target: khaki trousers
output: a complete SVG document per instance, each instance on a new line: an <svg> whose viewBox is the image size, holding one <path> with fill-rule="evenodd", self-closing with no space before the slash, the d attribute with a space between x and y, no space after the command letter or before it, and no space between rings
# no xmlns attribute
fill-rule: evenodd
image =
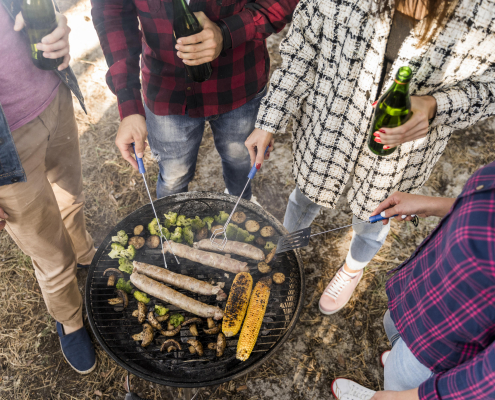
<svg viewBox="0 0 495 400"><path fill-rule="evenodd" d="M31 257L39 284L48 310L55 320L69 327L77 327L80 323L82 315L82 298L78 288L76 275L77 263L90 264L95 253L93 240L87 232L83 213L84 197L82 191L82 172L78 134L70 91L64 84L60 84L57 96L42 114L24 126L11 133L27 177L27 181L0 187L0 205L9 216L6 226L7 231L23 252Z"/></svg>

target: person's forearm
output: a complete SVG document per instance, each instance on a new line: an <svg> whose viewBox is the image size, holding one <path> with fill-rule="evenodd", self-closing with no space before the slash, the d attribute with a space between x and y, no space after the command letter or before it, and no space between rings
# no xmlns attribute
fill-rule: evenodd
<svg viewBox="0 0 495 400"><path fill-rule="evenodd" d="M432 200L432 206L429 213L428 214L432 216L443 217L448 213L456 199L452 198L447 198L439 197L437 198L433 197Z"/></svg>

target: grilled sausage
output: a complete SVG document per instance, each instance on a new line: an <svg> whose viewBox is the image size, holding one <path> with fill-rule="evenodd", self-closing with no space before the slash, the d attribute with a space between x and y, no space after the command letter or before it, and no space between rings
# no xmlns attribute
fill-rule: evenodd
<svg viewBox="0 0 495 400"><path fill-rule="evenodd" d="M201 264L233 273L244 272L248 272L247 262L243 262L214 253L198 250L185 245L169 241L171 247L176 256L182 257ZM164 251L169 251L169 246L166 246Z"/></svg>
<svg viewBox="0 0 495 400"><path fill-rule="evenodd" d="M188 276L182 275L163 268L140 262L133 261L134 271L159 281L164 282L177 287L183 289L196 293L209 296L216 295L218 301L224 300L228 297L221 288Z"/></svg>
<svg viewBox="0 0 495 400"><path fill-rule="evenodd" d="M214 245L209 239L204 239L200 241L195 243L194 242L194 247L201 250L214 251L220 251L226 253L236 254L245 257L257 260L264 260L264 252L260 249L250 244L241 242L233 241L228 240L225 245L222 251ZM219 245L222 240L216 239Z"/></svg>
<svg viewBox="0 0 495 400"><path fill-rule="evenodd" d="M168 303L172 304L196 315L207 318L212 317L218 320L223 317L223 312L220 308L202 303L178 292L163 284L138 273L134 271L131 276L131 281L138 289L143 291L148 294Z"/></svg>

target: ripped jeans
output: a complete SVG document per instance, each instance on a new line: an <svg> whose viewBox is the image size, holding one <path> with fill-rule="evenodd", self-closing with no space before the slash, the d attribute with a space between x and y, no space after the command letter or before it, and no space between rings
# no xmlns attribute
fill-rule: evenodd
<svg viewBox="0 0 495 400"><path fill-rule="evenodd" d="M160 173L157 182L157 197L161 198L169 195L188 191L188 184L192 181L195 172L198 153L202 139L206 121L210 122L216 148L222 160L224 182L230 194L238 197L246 184L248 174L251 167L249 154L244 142L254 129L260 103L267 90L266 87L246 104L234 110L223 114L200 118L192 118L187 115L177 115L159 116L154 114L145 106L148 140L152 151L159 164ZM250 184L244 193L243 198L250 200L252 195Z"/></svg>

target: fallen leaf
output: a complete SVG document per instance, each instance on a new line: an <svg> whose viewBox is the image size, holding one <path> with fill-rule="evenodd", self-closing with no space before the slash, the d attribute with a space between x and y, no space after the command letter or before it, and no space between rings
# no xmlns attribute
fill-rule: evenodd
<svg viewBox="0 0 495 400"><path fill-rule="evenodd" d="M103 395L101 391L97 390L95 390L94 393L96 395L102 397Z"/></svg>
<svg viewBox="0 0 495 400"><path fill-rule="evenodd" d="M247 385L241 385L243 386L238 386L236 390L237 390L237 392L246 390L248 389Z"/></svg>

